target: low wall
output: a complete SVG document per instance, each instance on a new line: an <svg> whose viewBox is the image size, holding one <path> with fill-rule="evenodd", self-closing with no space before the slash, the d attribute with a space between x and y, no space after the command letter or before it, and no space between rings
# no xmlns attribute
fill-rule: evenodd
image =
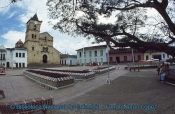
<svg viewBox="0 0 175 114"><path fill-rule="evenodd" d="M44 87L48 88L49 89L56 89L68 86L68 85L72 85L74 82L74 81L73 77L69 76L65 77L54 78L47 76L45 76L38 74L26 71L24 71L23 74L28 78L38 83Z"/></svg>

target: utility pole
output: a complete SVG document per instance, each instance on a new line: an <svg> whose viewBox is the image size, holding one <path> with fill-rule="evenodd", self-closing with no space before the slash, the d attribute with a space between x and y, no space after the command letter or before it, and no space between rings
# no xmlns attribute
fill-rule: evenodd
<svg viewBox="0 0 175 114"><path fill-rule="evenodd" d="M107 58L108 70L108 74L107 81L106 79L107 84L111 84L111 82L109 72L109 50L110 50L109 46L109 42L107 42L107 47L106 52Z"/></svg>

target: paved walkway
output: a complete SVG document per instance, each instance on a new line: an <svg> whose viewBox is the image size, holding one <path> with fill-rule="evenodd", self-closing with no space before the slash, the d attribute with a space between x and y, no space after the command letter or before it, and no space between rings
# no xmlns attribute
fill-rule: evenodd
<svg viewBox="0 0 175 114"><path fill-rule="evenodd" d="M86 81L81 81L77 83L73 86L62 89L56 90L48 90L39 86L35 83L29 80L23 76L0 76L0 87L5 91L6 97L5 99L1 99L0 102L10 101L21 100L29 98L39 97L43 96L44 97L53 96L55 104L63 105L68 104L97 104L103 107L98 110L54 110L53 113L56 114L115 114L175 114L175 86L173 86L162 83L158 80L157 73L155 69L151 70L143 70L140 72L129 72L123 69L123 65L121 69L110 72L110 76L111 80L113 80L111 85L106 84L107 73L102 75L99 75L94 79ZM134 110L122 109L118 110L114 109L104 108L104 106L112 106L116 106L116 104L121 105L123 104L133 106L133 105L142 106L156 106L151 108L149 107L145 107L141 109ZM66 67L69 69L80 69L79 67L71 67L73 68ZM86 68L81 67L81 69L87 69Z"/></svg>
<svg viewBox="0 0 175 114"><path fill-rule="evenodd" d="M55 114L59 113L60 114L175 114L175 86L168 85L159 81L158 78L156 71L155 70L143 70L140 72L132 72L125 74L122 76L114 80L113 81L111 85L104 85L83 95L76 98L63 103L64 104L100 104L100 110L67 110L55 111ZM136 105L138 106L142 106L142 107L134 110L130 110L133 108L121 108L119 111L119 108L114 108L116 106L124 106L121 104L124 104L132 106ZM109 106L110 104L110 107L105 108L103 107L105 106ZM114 107L112 108L111 108L112 105ZM75 109L77 108L72 108Z"/></svg>
<svg viewBox="0 0 175 114"><path fill-rule="evenodd" d="M13 75L0 76L0 88L4 90L6 97L5 99L1 99L0 102L11 101L21 100L30 98L45 97L53 96L54 98L54 103L56 104L64 102L72 99L82 95L89 91L90 91L105 84L106 83L107 73L106 74L98 75L95 78L95 79L84 81L80 81L78 82L73 86L61 89L55 90L48 90L39 86L39 85L30 80L23 76ZM128 71L124 70L123 71L123 66L119 66L122 67L120 70L115 70L110 72L110 76L111 80L113 80L120 76L125 74ZM58 69L74 69L72 70L79 69L86 69L90 67L71 67L61 68L61 67ZM18 72L17 69L15 72ZM19 72L20 74L21 72L21 71Z"/></svg>

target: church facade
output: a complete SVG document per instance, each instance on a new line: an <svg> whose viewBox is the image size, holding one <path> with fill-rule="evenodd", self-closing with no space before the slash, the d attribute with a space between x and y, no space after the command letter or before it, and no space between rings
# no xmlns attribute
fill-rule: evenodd
<svg viewBox="0 0 175 114"><path fill-rule="evenodd" d="M27 58L28 64L60 64L60 52L56 49L53 46L53 37L47 32L40 33L40 29L42 22L43 21L39 21L37 15L35 14L27 23L25 40L24 45L24 46L27 50L27 54L28 56Z"/></svg>

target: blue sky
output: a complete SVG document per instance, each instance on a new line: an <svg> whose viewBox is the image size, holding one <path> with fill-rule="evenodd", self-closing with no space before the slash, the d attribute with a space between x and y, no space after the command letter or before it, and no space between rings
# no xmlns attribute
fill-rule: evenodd
<svg viewBox="0 0 175 114"><path fill-rule="evenodd" d="M84 46L89 46L93 45L92 43L92 39L91 41L87 40L84 38L74 38L65 34L58 32L60 31L54 30L53 30L51 25L48 23L50 20L48 16L47 8L46 4L45 6L47 0L26 0L18 1L18 2L7 7L3 7L6 6L9 4L8 0L0 0L1 4L0 5L0 44L5 46L6 47L14 47L16 42L20 39L24 42L25 38L26 22L36 13L37 13L39 20L43 21L42 25L41 26L41 32L49 32L54 38L54 47L63 53L76 54L76 50L83 47Z"/></svg>
<svg viewBox="0 0 175 114"><path fill-rule="evenodd" d="M1 41L0 39L0 44L4 44L6 40L1 36L6 33L10 30L23 31L25 29L25 25L22 25L20 19L19 21L19 17L22 13L26 12L24 11L20 8L16 7L9 7L11 8L7 11L9 12L4 13L0 13L0 35L1 35L0 37Z"/></svg>

